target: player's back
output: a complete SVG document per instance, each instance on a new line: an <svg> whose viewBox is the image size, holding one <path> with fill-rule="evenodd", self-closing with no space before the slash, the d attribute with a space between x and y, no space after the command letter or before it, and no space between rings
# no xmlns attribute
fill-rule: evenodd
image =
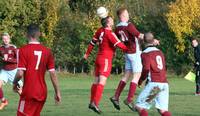
<svg viewBox="0 0 200 116"><path fill-rule="evenodd" d="M99 33L100 31L98 38L99 42L99 46L98 55L102 55L107 57L112 58L113 54L115 50L115 44L119 41L115 34L112 32L113 31L105 28L100 28Z"/></svg>
<svg viewBox="0 0 200 116"><path fill-rule="evenodd" d="M24 85L22 95L26 95L26 98L29 99L33 98L38 100L41 101L45 100L46 98L46 91L47 93L46 87L45 78L44 80L45 73L47 69L51 70L51 66L54 70L54 61L52 58L51 50L42 45L38 42L34 43L33 41L33 43L29 43L29 44L22 47L19 51L19 55L20 59L19 64L19 70L21 67L24 71L25 69L24 81Z"/></svg>
<svg viewBox="0 0 200 116"><path fill-rule="evenodd" d="M159 82L163 83L167 82L166 75L166 67L165 58L161 50L160 50L155 47L149 47L145 49L142 54L142 59L144 59L149 60L145 62L148 62L147 64L148 66L148 63L149 63L150 69L150 81L155 82Z"/></svg>

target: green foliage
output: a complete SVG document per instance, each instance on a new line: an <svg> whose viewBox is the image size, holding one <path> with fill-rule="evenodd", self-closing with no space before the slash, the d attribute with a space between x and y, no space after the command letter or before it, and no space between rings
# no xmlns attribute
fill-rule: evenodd
<svg viewBox="0 0 200 116"><path fill-rule="evenodd" d="M199 29L200 21L199 22L200 12L200 1L198 0L177 0L177 1L169 5L169 11L166 15L167 17L167 21L170 28L175 34L177 41L176 48L177 48L179 52L184 52L184 51L186 47L185 45L186 41L186 37L189 35L192 35L195 31L195 30ZM187 36L185 36L186 34Z"/></svg>
<svg viewBox="0 0 200 116"><path fill-rule="evenodd" d="M71 72L74 71L75 67L77 72L93 72L94 63L98 46L97 45L89 57L88 61L83 61L82 58L93 35L100 26L100 20L96 15L96 9L100 6L105 6L109 11L109 15L113 16L116 23L118 22L116 15L116 10L120 7L127 7L130 14L130 21L134 23L140 32L144 33L150 31L154 33L155 37L159 39L161 43L159 47L164 52L166 56L168 69L181 73L191 68L193 59L192 49L188 38L192 35L200 35L200 30L199 13L199 0L191 0L189 4L186 6L187 0L115 0L43 0L0 0L0 33L7 31L12 37L12 42L19 47L27 42L26 35L26 26L31 23L35 23L39 24L42 32L41 42L52 49L56 58L56 66L67 70ZM113 61L113 71L118 70L116 69L123 70L124 64L124 60L123 53L117 49L115 57ZM179 51L186 51L177 53L177 47ZM190 66L184 69L183 66Z"/></svg>

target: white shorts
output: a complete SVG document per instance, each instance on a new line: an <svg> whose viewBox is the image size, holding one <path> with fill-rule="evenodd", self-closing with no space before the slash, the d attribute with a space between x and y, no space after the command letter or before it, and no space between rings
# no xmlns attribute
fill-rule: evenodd
<svg viewBox="0 0 200 116"><path fill-rule="evenodd" d="M15 76L17 72L17 69L12 70L8 71L3 69L0 71L0 80L1 80L5 83L3 84L8 83L12 84L14 80ZM23 86L23 82L21 80L18 82L20 86Z"/></svg>
<svg viewBox="0 0 200 116"><path fill-rule="evenodd" d="M149 82L145 87L143 91L142 91L138 97L136 102L136 106L141 107L139 108L150 109L154 104L156 108L161 110L168 111L169 97L169 88L168 83L161 83L153 82ZM157 89L156 91L155 88L159 88L160 90L156 96L151 98L150 96L154 93L156 93Z"/></svg>
<svg viewBox="0 0 200 116"><path fill-rule="evenodd" d="M131 70L133 73L142 72L142 68L141 53L143 52L138 52L134 54L125 54L125 68L126 72L127 70Z"/></svg>

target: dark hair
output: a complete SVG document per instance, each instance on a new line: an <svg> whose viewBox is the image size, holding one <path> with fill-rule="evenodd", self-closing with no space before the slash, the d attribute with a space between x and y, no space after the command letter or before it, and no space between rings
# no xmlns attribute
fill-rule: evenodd
<svg viewBox="0 0 200 116"><path fill-rule="evenodd" d="M128 10L124 7L121 8L117 10L117 14L118 18L125 10Z"/></svg>
<svg viewBox="0 0 200 116"><path fill-rule="evenodd" d="M191 43L193 40L197 40L195 41L199 42L199 39L197 37L194 37L190 38Z"/></svg>
<svg viewBox="0 0 200 116"><path fill-rule="evenodd" d="M27 28L27 33L28 37L37 38L40 36L40 30L38 25L36 24L30 24Z"/></svg>
<svg viewBox="0 0 200 116"><path fill-rule="evenodd" d="M103 27L107 27L108 19L111 17L109 16L106 17L101 19L101 23Z"/></svg>
<svg viewBox="0 0 200 116"><path fill-rule="evenodd" d="M149 44L153 43L154 39L153 33L149 32L148 32L144 34L144 42L147 43L151 43Z"/></svg>

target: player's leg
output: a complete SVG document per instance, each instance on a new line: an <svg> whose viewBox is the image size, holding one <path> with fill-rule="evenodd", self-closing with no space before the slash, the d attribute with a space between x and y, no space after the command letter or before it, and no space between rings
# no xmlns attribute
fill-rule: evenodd
<svg viewBox="0 0 200 116"><path fill-rule="evenodd" d="M140 116L148 116L148 111L146 109L136 106L135 108L137 111L139 115Z"/></svg>
<svg viewBox="0 0 200 116"><path fill-rule="evenodd" d="M101 75L100 76L95 78L95 82L93 84L91 88L91 92L94 92L92 93L91 94L91 101L89 105L89 108L93 110L95 112L99 114L103 113L102 112L99 108L99 103L101 99L104 88L104 86L106 83L107 77L105 77Z"/></svg>
<svg viewBox="0 0 200 116"><path fill-rule="evenodd" d="M150 83L148 83L139 95L136 101L136 103L134 107L134 109L138 112L140 116L148 116L148 114L147 110L151 108L154 101L153 99L150 103L150 101L147 102L147 100L151 94L152 88L153 90L154 85Z"/></svg>
<svg viewBox="0 0 200 116"><path fill-rule="evenodd" d="M130 60L128 58L127 53L125 56L125 74L120 81L115 92L115 95L112 97L110 99L114 106L117 110L120 110L119 99L119 98L121 94L121 93L126 85L126 84L131 76L132 74L132 69Z"/></svg>
<svg viewBox="0 0 200 116"><path fill-rule="evenodd" d="M161 91L158 95L155 100L155 106L158 110L158 111L161 115L162 116L171 116L171 114L168 110L169 96L169 88L167 83L163 83L161 84L157 87L161 88Z"/></svg>
<svg viewBox="0 0 200 116"><path fill-rule="evenodd" d="M158 109L158 113L159 112L161 116L171 116L171 113L169 111L163 110Z"/></svg>
<svg viewBox="0 0 200 116"><path fill-rule="evenodd" d="M98 82L99 79L96 75L94 81L91 86L91 90L90 103L94 102L94 97L96 90L96 89Z"/></svg>
<svg viewBox="0 0 200 116"><path fill-rule="evenodd" d="M7 76L8 78L7 74L8 75L6 71L5 70L1 70L0 77L0 98L1 102L0 106L0 110L3 110L5 106L6 107L8 104L8 100L4 97L3 86L4 83L7 83L8 79Z"/></svg>
<svg viewBox="0 0 200 116"><path fill-rule="evenodd" d="M99 81L97 85L97 89L96 87L97 91L95 96L96 100L95 98L95 103L98 107L99 105L99 103L102 97L103 92L105 84L106 84L107 77L103 75L100 75L99 77Z"/></svg>
<svg viewBox="0 0 200 116"><path fill-rule="evenodd" d="M40 114L44 105L45 102L40 102L36 101L35 105L37 105L37 108L34 114L34 116L40 116Z"/></svg>
<svg viewBox="0 0 200 116"><path fill-rule="evenodd" d="M196 91L195 95L200 95L200 71L198 69L196 72L196 80L195 78L196 84Z"/></svg>
<svg viewBox="0 0 200 116"><path fill-rule="evenodd" d="M134 54L130 54L128 58L130 59L132 68L133 76L133 78L131 82L130 83L129 90L127 98L124 102L131 110L133 106L132 100L133 102L134 95L136 91L137 85L140 78L142 69L142 65L141 60L140 53L136 53Z"/></svg>
<svg viewBox="0 0 200 116"><path fill-rule="evenodd" d="M17 116L36 116L34 115L37 110L37 106L38 107L36 103L32 100L24 100L20 99L18 107Z"/></svg>
<svg viewBox="0 0 200 116"><path fill-rule="evenodd" d="M89 109L91 109L95 112L99 114L101 113L101 111L98 106L99 105L96 105L97 100L97 96L96 96L98 91L97 87L100 80L99 76L100 72L99 73L100 68L99 63L97 58L97 61L95 63L95 78L93 83L91 87L91 96L90 100Z"/></svg>
<svg viewBox="0 0 200 116"><path fill-rule="evenodd" d="M100 66L99 64L99 79L96 90L97 90L95 97L96 99L95 104L98 106L101 99L104 88L104 87L106 84L107 79L109 76L111 71L112 65L112 59L102 58L104 59L100 59L99 62Z"/></svg>

